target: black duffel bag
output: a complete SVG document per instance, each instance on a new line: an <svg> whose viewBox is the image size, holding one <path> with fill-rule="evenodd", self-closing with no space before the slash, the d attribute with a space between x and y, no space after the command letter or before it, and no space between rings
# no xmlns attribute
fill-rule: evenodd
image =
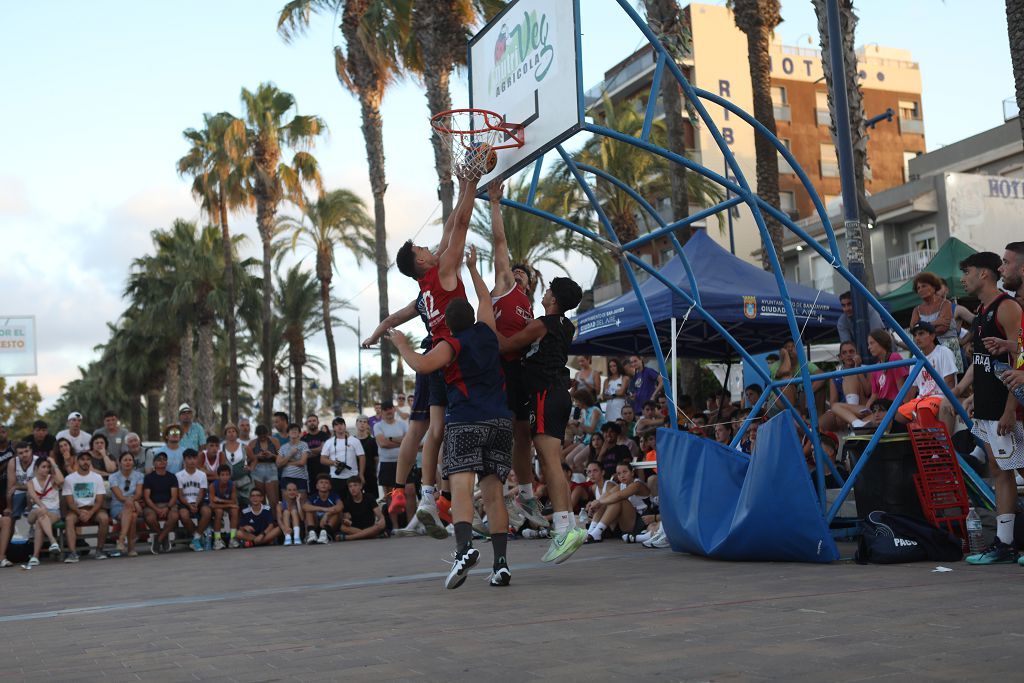
<svg viewBox="0 0 1024 683"><path fill-rule="evenodd" d="M956 562L963 558L961 539L946 531L933 526L924 520L909 516L873 510L864 520L855 559L858 564L888 564L927 561Z"/></svg>

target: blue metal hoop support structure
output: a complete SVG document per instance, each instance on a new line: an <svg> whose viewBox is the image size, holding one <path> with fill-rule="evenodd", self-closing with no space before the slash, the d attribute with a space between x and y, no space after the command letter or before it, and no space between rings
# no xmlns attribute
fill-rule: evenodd
<svg viewBox="0 0 1024 683"><path fill-rule="evenodd" d="M636 137L590 122L583 123L581 130L640 148L701 175L723 187L732 195L722 202L675 222L667 223L643 197L625 183L605 171L576 162L560 145L555 149L588 200L607 237L532 205L539 180L542 158L535 163L527 204L504 198L501 204L545 218L557 225L604 244L625 264L624 270L636 295L653 344L669 401L673 401L671 381L652 316L641 295L634 267L649 274L690 306L761 377L766 389L734 439L738 443L754 416L774 394L813 444L816 461L815 481L823 516L831 523L888 426L918 373L925 369L935 375L934 369L891 315L843 263L836 236L824 206L803 169L782 142L750 114L713 93L692 86L657 37L628 0L616 1L648 40L657 58L641 136ZM756 364L743 346L701 305L696 279L674 232L685 226L742 203L750 208L782 300L785 304L787 325L794 340L800 342L801 332L779 259L763 218L768 213L827 261L877 313L911 351L913 358L850 370L811 374L802 343L795 344L800 373L790 379L774 380ZM838 499L827 509L824 486L825 468L835 468L822 449L817 429L808 428L782 390L793 384L802 385L805 396L813 396L812 382L890 367L912 367L897 397L873 435L860 459L842 486ZM720 106L752 127L757 135L767 138L790 165L811 198L824 230L827 246L820 243L791 220L787 214L765 202L752 191L741 168L703 102ZM722 153L734 181L679 154L651 143L650 134L662 79L672 75ZM642 211L653 217L658 227L623 245L593 191L580 172L588 172L626 192ZM682 260L693 297L629 251L661 237L669 237ZM995 496L969 466L963 465L964 473L992 504ZM970 426L970 419L950 389L940 382L941 391ZM813 400L806 405L810 424L817 425L818 417ZM580 37L577 33L577 54L581 56Z"/></svg>

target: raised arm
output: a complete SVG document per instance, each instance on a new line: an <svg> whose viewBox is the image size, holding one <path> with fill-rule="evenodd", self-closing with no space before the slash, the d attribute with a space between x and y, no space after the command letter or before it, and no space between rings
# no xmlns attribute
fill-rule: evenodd
<svg viewBox="0 0 1024 683"><path fill-rule="evenodd" d="M406 306L392 313L388 316L377 326L369 337L362 341L362 348L368 348L377 342L382 335L389 329L399 326L418 316L416 306L417 300L415 299Z"/></svg>
<svg viewBox="0 0 1024 683"><path fill-rule="evenodd" d="M503 183L499 180L494 180L488 186L488 196L491 214L493 251L493 258L495 277L494 289L490 293L494 296L500 296L511 290L515 283L512 273L508 244L503 221L500 202L503 195Z"/></svg>
<svg viewBox="0 0 1024 683"><path fill-rule="evenodd" d="M453 209L452 213L448 217L443 226L442 235L438 248L438 256L448 249L451 238L452 230L457 218L457 211ZM456 206L461 202L468 182L463 179L459 179L459 193Z"/></svg>
<svg viewBox="0 0 1024 683"><path fill-rule="evenodd" d="M486 285L477 268L477 254L475 246L470 246L467 260L467 264L478 300L477 321L484 323L493 330L496 330L495 318L490 293L487 289Z"/></svg>
<svg viewBox="0 0 1024 683"><path fill-rule="evenodd" d="M439 276L441 284L448 292L455 289L465 247L476 188L476 180L471 180L460 187L460 194L458 202L450 218L454 220L447 248L439 252Z"/></svg>
<svg viewBox="0 0 1024 683"><path fill-rule="evenodd" d="M519 351L528 347L536 341L542 338L547 332L545 325L541 320L535 319L528 324L525 328L511 337L506 337L498 333L499 351L502 353L507 353Z"/></svg>
<svg viewBox="0 0 1024 683"><path fill-rule="evenodd" d="M427 374L446 367L455 357L454 349L448 343L438 344L426 354L419 353L412 348L406 336L400 332L392 330L389 334L390 339L408 366L418 373Z"/></svg>

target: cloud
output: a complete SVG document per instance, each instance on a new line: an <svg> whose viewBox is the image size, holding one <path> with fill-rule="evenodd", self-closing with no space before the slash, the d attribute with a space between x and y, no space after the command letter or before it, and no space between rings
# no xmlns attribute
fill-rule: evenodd
<svg viewBox="0 0 1024 683"><path fill-rule="evenodd" d="M6 175L0 175L0 216L29 216L32 212L32 206L28 196L28 191L26 186L20 178Z"/></svg>

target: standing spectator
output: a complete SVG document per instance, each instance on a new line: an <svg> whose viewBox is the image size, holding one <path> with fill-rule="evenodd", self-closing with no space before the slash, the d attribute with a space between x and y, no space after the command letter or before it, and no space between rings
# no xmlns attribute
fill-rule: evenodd
<svg viewBox="0 0 1024 683"><path fill-rule="evenodd" d="M8 429L6 425L0 424L0 500L6 501L7 497L8 475L8 464L15 456L14 447L8 435Z"/></svg>
<svg viewBox="0 0 1024 683"><path fill-rule="evenodd" d="M255 488L261 490L272 509L276 510L280 498L279 487L279 474L276 463L278 448L277 441L271 437L269 429L264 425L257 425L255 432L256 436L247 447L247 454L248 466Z"/></svg>
<svg viewBox="0 0 1024 683"><path fill-rule="evenodd" d="M155 455L153 464L155 469L144 477L143 486L144 516L147 525L152 532L151 553L155 555L170 550L169 536L177 527L179 516L177 503L179 490L177 477L168 471L168 456L162 451ZM163 521L163 528L159 525Z"/></svg>
<svg viewBox="0 0 1024 683"><path fill-rule="evenodd" d="M92 463L92 470L105 479L112 473L117 471L118 467L116 460L109 455L107 448L107 437L99 432L91 436L89 453Z"/></svg>
<svg viewBox="0 0 1024 683"><path fill-rule="evenodd" d="M124 447L124 443L129 431L120 425L118 415L113 411L106 411L103 417L103 427L97 430L94 434L101 434L107 439L107 451L115 463L119 461L120 455Z"/></svg>
<svg viewBox="0 0 1024 683"><path fill-rule="evenodd" d="M377 537L384 532L386 526L380 506L370 497L363 495L363 481L357 477L349 480L348 484L349 490L342 523L342 531L341 540L350 541Z"/></svg>
<svg viewBox="0 0 1024 683"><path fill-rule="evenodd" d="M662 390L663 379L658 372L646 366L642 357L638 355L629 356L629 362L632 374L629 384L629 393L635 413L640 414L646 402L652 400L656 393Z"/></svg>
<svg viewBox="0 0 1024 683"><path fill-rule="evenodd" d="M137 535L138 518L143 514L142 501L144 477L140 469L136 469L136 461L129 451L125 451L120 458L118 471L110 475L109 482L111 497L111 517L120 520L120 531L116 546L119 553L126 553L131 557L136 556L135 546Z"/></svg>
<svg viewBox="0 0 1024 683"><path fill-rule="evenodd" d="M185 449L182 443L182 438L184 431L181 425L173 424L165 428L164 434L165 444L157 452L165 454L167 462L167 471L174 475L184 467L183 457L183 453ZM155 456L152 460L148 460L146 468L147 474L154 470Z"/></svg>
<svg viewBox="0 0 1024 683"><path fill-rule="evenodd" d="M407 402L405 394L400 393L396 395L396 418L404 422L408 422L411 414L411 410Z"/></svg>
<svg viewBox="0 0 1024 683"><path fill-rule="evenodd" d="M582 390L587 390L595 397L600 395L602 387L601 373L593 369L592 364L592 356L588 355L581 355L577 357L577 364L579 368L571 384L571 392L573 395Z"/></svg>
<svg viewBox="0 0 1024 683"><path fill-rule="evenodd" d="M314 483L319 475L328 473L327 467L321 463L321 450L325 437L320 428L318 416L311 414L306 418L305 431L300 439L307 445L309 452L307 463L308 482Z"/></svg>
<svg viewBox="0 0 1024 683"><path fill-rule="evenodd" d="M50 459L44 459L37 462L34 475L28 486L28 495L33 507L28 517L29 524L33 526L35 531L34 550L28 562L29 567L39 565L39 557L44 539L50 540L49 551L54 558L59 558L60 548L53 532L53 524L61 519L60 501L60 490L65 479Z"/></svg>
<svg viewBox="0 0 1024 683"><path fill-rule="evenodd" d="M220 446L220 460L222 464L226 464L231 467L232 479L236 486L240 507L248 503L250 493L255 485L249 469L246 449L238 439L238 429L234 424L229 422L222 428L226 439Z"/></svg>
<svg viewBox="0 0 1024 683"><path fill-rule="evenodd" d="M244 543L246 547L269 545L275 542L281 531L275 521L270 507L264 504L264 500L262 492L258 490L253 490L250 505L242 511L237 535Z"/></svg>
<svg viewBox="0 0 1024 683"><path fill-rule="evenodd" d="M33 455L30 446L25 442L18 442L15 447L15 457L8 461L6 469L8 484L4 513L14 519L18 519L26 512L28 504L28 485L34 474L37 460Z"/></svg>
<svg viewBox="0 0 1024 683"><path fill-rule="evenodd" d="M307 530L306 544L327 544L334 539L340 526L341 516L343 509L341 497L332 491L332 485L330 477L322 473L315 482L315 490L311 495L309 501L302 506Z"/></svg>
<svg viewBox="0 0 1024 683"><path fill-rule="evenodd" d="M926 322L932 325L940 339L950 338L957 339L956 333L951 331L955 306L940 293L944 285L941 279L933 273L925 271L915 276L913 280L913 288L922 302L913 308L909 327L914 328L918 322Z"/></svg>
<svg viewBox="0 0 1024 683"><path fill-rule="evenodd" d="M362 477L366 466L365 452L359 439L349 435L344 418L339 416L334 418L332 424L333 436L325 441L323 445L320 458L322 463L330 472L331 490L339 496L344 497L347 493L347 481L354 476Z"/></svg>
<svg viewBox="0 0 1024 683"><path fill-rule="evenodd" d="M379 448L369 423L369 418L364 415L359 415L356 422L357 428L356 437L362 445L365 456L365 464L363 470L359 476L364 480L364 488L368 495L375 500L379 494L379 487L377 477L377 472L379 465Z"/></svg>
<svg viewBox="0 0 1024 683"><path fill-rule="evenodd" d="M369 426L372 433L378 423L383 420L382 411L382 403L378 401L374 403L374 407L375 415L369 418Z"/></svg>
<svg viewBox="0 0 1024 683"><path fill-rule="evenodd" d="M68 415L67 422L67 428L61 431L56 435L56 439L66 438L70 441L75 450L76 454L89 451L91 435L81 429L82 419L82 413L74 411Z"/></svg>
<svg viewBox="0 0 1024 683"><path fill-rule="evenodd" d="M309 450L307 445L301 441L301 427L293 422L287 429L289 441L280 446L276 464L281 470L281 483L286 486L290 482L295 483L299 491L300 501L305 502L309 492L309 484L306 464L309 457Z"/></svg>
<svg viewBox="0 0 1024 683"><path fill-rule="evenodd" d="M194 421L194 413L191 407L186 403L182 403L179 407L179 420L181 428L181 446L182 450L189 448L199 451L206 442L207 436L204 426ZM174 469L172 460L169 456L169 472L174 473L179 472L184 463L179 464L178 468Z"/></svg>
<svg viewBox="0 0 1024 683"><path fill-rule="evenodd" d="M104 480L97 474L91 471L91 461L87 451L77 454L77 469L65 478L62 492L68 512L65 519L67 540L69 550L65 558L64 563L77 563L79 559L77 549L77 534L80 527L94 524L98 527L95 557L99 561L108 558L102 548L106 545L109 517L103 508L105 493Z"/></svg>
<svg viewBox="0 0 1024 683"><path fill-rule="evenodd" d="M277 509L278 523L284 534L284 546L301 545L302 541L301 531L302 519L302 506L297 485L293 482L289 482L282 491L282 498Z"/></svg>
<svg viewBox="0 0 1024 683"><path fill-rule="evenodd" d="M194 552L203 552L202 537L210 524L212 513L206 502L206 497L208 486L207 475L196 467L197 453L191 449L187 449L184 453L185 468L176 474L178 488L179 520L186 532L192 534L191 547Z"/></svg>
<svg viewBox="0 0 1024 683"><path fill-rule="evenodd" d="M920 322L911 330L916 344L937 373L938 377L933 377L927 369L922 369L916 378L897 414L896 419L901 422L908 423L917 419L919 411L929 412L946 425L947 432L952 436L955 423L955 414L951 405L943 396L940 386L940 381L951 389L955 387L957 371L953 352L948 347L938 345L934 328L929 322Z"/></svg>
<svg viewBox="0 0 1024 683"><path fill-rule="evenodd" d="M43 420L37 420L33 422L32 433L21 440L29 442L36 457L48 457L53 451L56 445L56 438L52 435L48 433L48 424ZM57 465L60 466L59 460Z"/></svg>
<svg viewBox="0 0 1024 683"><path fill-rule="evenodd" d="M378 482L387 491L394 487L400 446L408 430L407 424L397 420L395 416L395 409L392 401L387 401L381 404L382 420L374 426L373 432L377 442L379 455L379 465L377 474ZM399 528L398 514L404 510L404 506L390 505L389 510L393 528ZM415 485L407 485L402 497L409 497L410 487L412 491L411 498L415 499Z"/></svg>
<svg viewBox="0 0 1024 683"><path fill-rule="evenodd" d="M288 428L290 423L288 414L283 412L275 412L272 417L272 426L274 431L272 437L276 440L279 447L289 440L288 433Z"/></svg>
<svg viewBox="0 0 1024 683"><path fill-rule="evenodd" d="M221 550L225 548L225 544L222 533L223 518L226 513L229 518L229 526L227 530L231 548L237 548L236 531L239 519L239 508L235 485L231 478L231 467L223 463L218 469L217 478L212 481L209 488L209 499L213 517L214 541L213 550Z"/></svg>
<svg viewBox="0 0 1024 683"><path fill-rule="evenodd" d="M756 383L751 384L746 386L744 390L744 397L747 403L747 407L752 408L760 398L763 392L763 389L761 385Z"/></svg>
<svg viewBox="0 0 1024 683"><path fill-rule="evenodd" d="M604 381L603 394L605 401L605 413L607 421L616 421L622 416L622 408L626 405L627 377L622 373L621 362L618 358L610 358L607 362L608 376Z"/></svg>
<svg viewBox="0 0 1024 683"><path fill-rule="evenodd" d="M837 330L841 343L852 342L856 346L856 342L854 332L855 327L853 297L851 292L847 291L839 296L842 309L842 313L837 322ZM876 310L868 305L868 329L884 329L884 326L879 315Z"/></svg>
<svg viewBox="0 0 1024 683"><path fill-rule="evenodd" d="M238 424L239 432L239 441L247 447L253 438L251 423L250 419L246 417L241 417Z"/></svg>
<svg viewBox="0 0 1024 683"><path fill-rule="evenodd" d="M139 435L133 432L129 432L124 439L124 452L130 453L134 460L135 464L134 468L140 472L144 472L146 461L146 455L143 449L142 441ZM118 462L121 460L118 457Z"/></svg>

